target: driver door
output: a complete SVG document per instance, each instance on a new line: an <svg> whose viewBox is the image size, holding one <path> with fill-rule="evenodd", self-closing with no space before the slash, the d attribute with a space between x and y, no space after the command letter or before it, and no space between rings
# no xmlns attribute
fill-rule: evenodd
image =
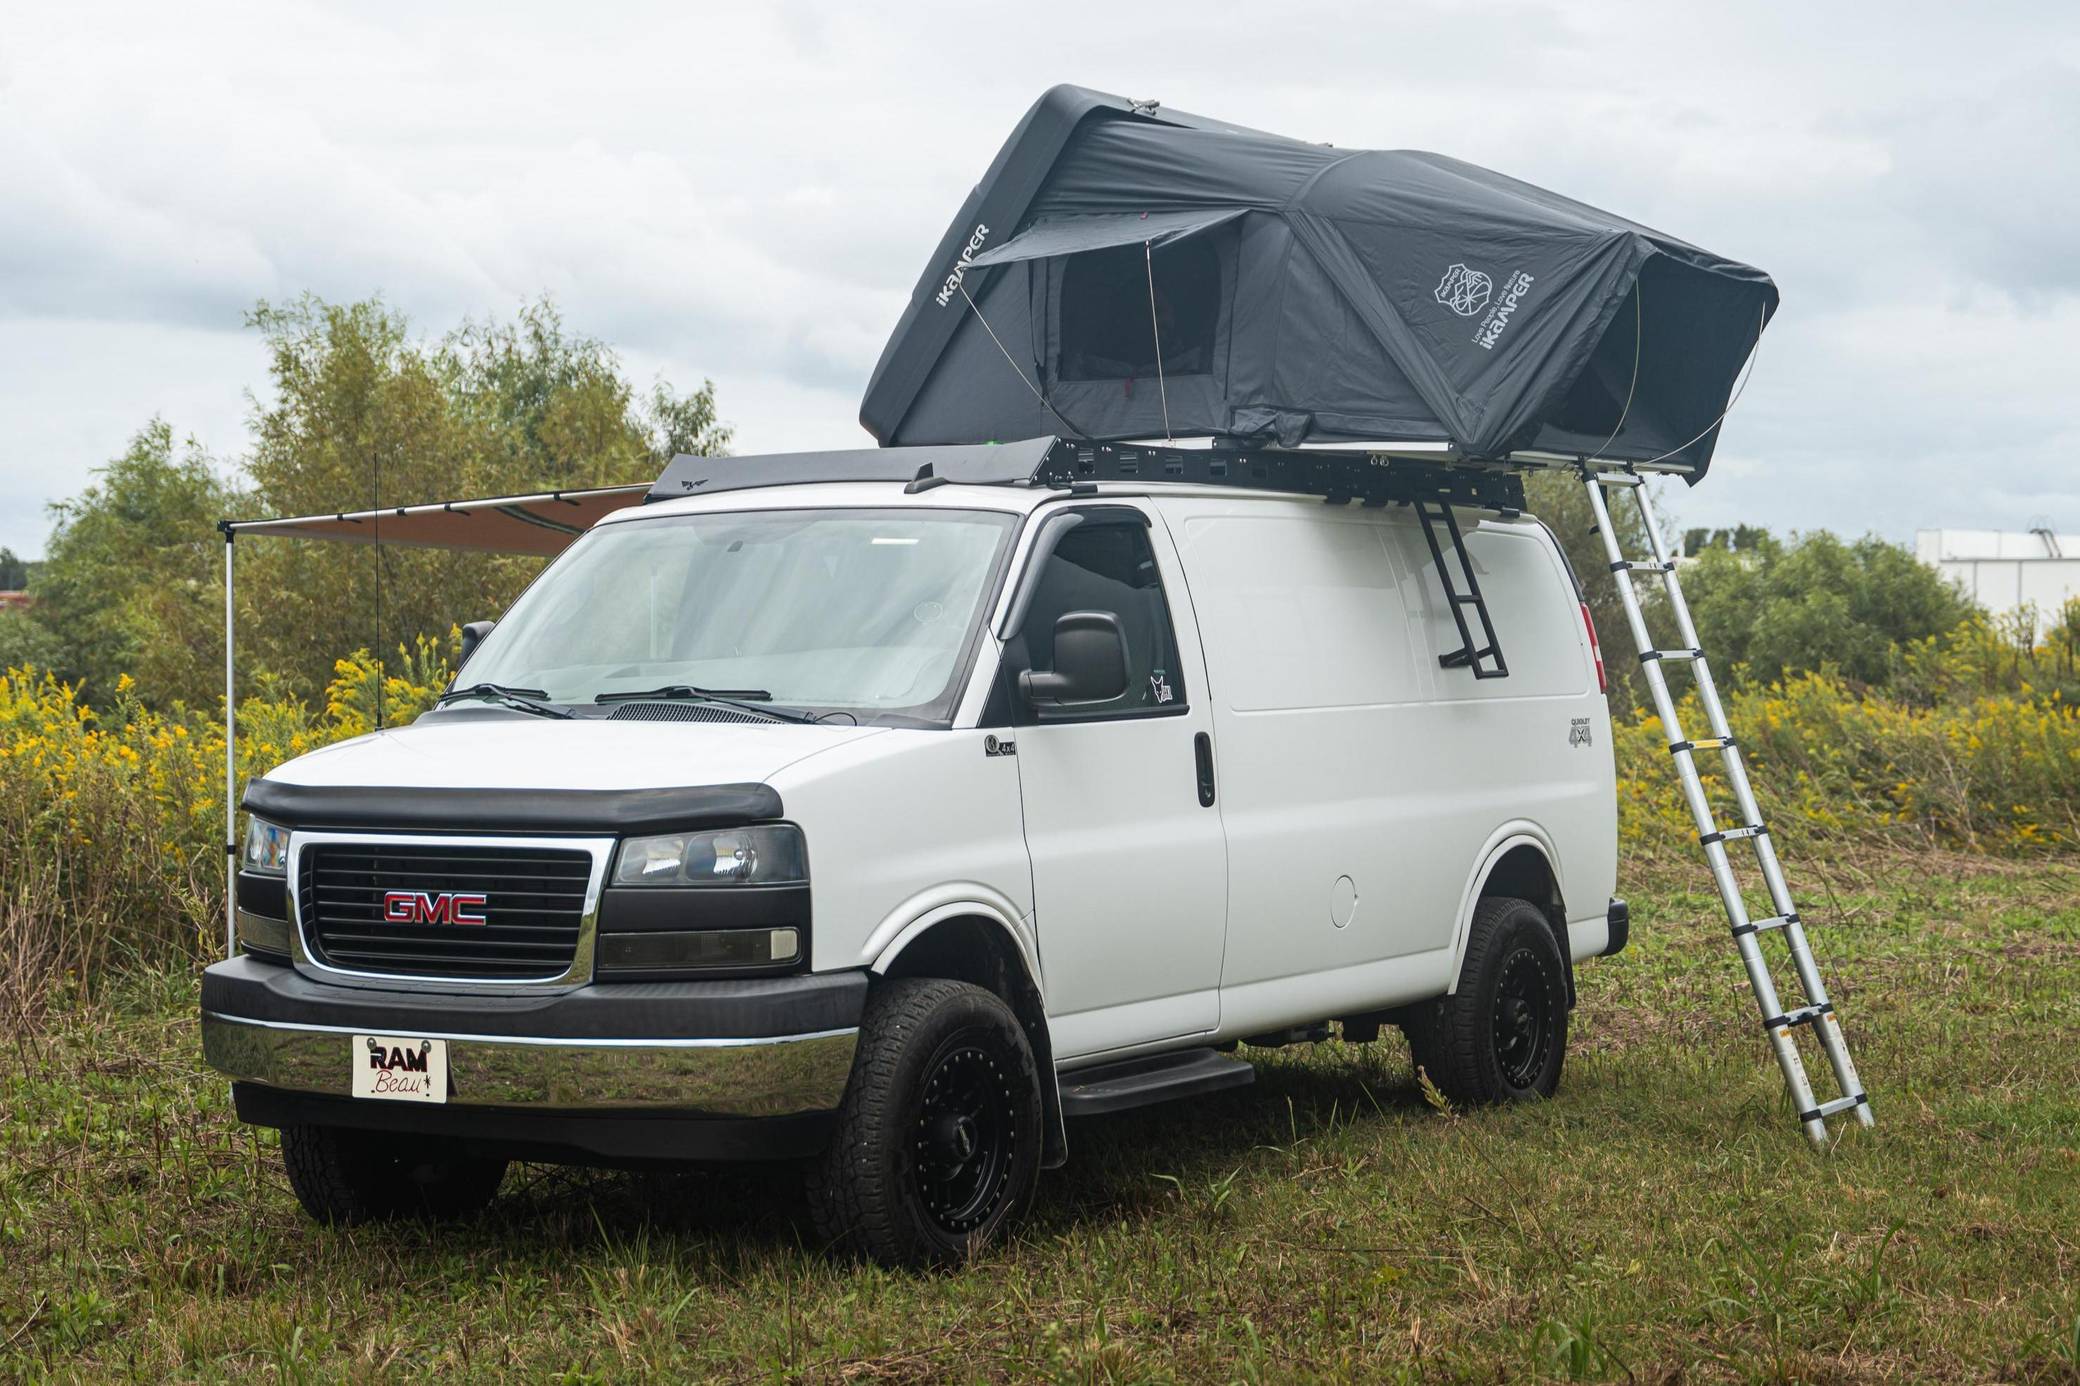
<svg viewBox="0 0 2080 1386"><path fill-rule="evenodd" d="M1031 600L1006 649L1028 851L1032 866L1036 928L1055 1052L1066 1059L1207 1032L1215 1029L1226 920L1226 850L1219 811L1201 763L1210 771L1212 730L1201 651L1191 622L1176 623L1168 593L1182 587L1168 535L1138 506L1111 502L1051 515L1047 524L1071 523L1031 576ZM1039 704L1019 692L1019 673L1053 671L1055 628L1065 614L1093 612L1116 615L1125 646L1125 690L1103 701Z"/></svg>

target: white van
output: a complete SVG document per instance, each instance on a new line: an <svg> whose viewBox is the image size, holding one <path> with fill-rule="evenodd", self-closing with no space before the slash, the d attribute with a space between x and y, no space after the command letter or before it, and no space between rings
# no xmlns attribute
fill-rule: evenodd
<svg viewBox="0 0 2080 1386"><path fill-rule="evenodd" d="M997 1236L1067 1151L1065 1119L1249 1082L1238 1048L1402 1029L1437 1086L1469 1104L1549 1097L1560 1079L1576 962L1623 947L1612 748L1596 638L1563 555L1511 479L1348 459L1291 461L1041 440L1002 447L907 449L766 459L677 459L645 504L611 514L559 557L475 646L443 704L414 723L304 755L252 783L237 895L241 956L208 969L202 997L205 1048L247 1121L279 1127L291 1185L312 1216L333 1222L485 1204L512 1158L617 1164L723 1158L806 1157L813 1212L832 1243L892 1263L956 1262Z"/></svg>

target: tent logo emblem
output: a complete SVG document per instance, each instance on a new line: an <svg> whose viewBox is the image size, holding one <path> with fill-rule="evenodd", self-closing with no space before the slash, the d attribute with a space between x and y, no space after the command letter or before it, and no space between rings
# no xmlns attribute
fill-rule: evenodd
<svg viewBox="0 0 2080 1386"><path fill-rule="evenodd" d="M944 307L948 305L952 297L962 289L962 282L971 262L980 251L990 233L990 228L985 224L978 223L941 287L934 296L938 305Z"/></svg>
<svg viewBox="0 0 2080 1386"><path fill-rule="evenodd" d="M1488 302L1492 289L1492 282L1489 276L1460 263L1454 263L1448 268L1435 291L1435 300L1462 317L1471 317L1481 312Z"/></svg>
<svg viewBox="0 0 2080 1386"><path fill-rule="evenodd" d="M1507 279L1500 300L1483 321L1474 339L1475 344L1488 351L1493 349L1523 297L1530 290L1535 276L1517 270Z"/></svg>

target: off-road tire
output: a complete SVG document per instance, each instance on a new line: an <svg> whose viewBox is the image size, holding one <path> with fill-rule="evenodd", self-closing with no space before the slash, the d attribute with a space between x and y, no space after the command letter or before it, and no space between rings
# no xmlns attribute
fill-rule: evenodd
<svg viewBox="0 0 2080 1386"><path fill-rule="evenodd" d="M918 978L879 981L868 998L852 1074L829 1148L808 1172L809 1202L818 1233L832 1250L903 1268L957 1267L983 1251L1025 1212L1037 1184L1043 1145L1042 1098L1036 1064L1022 1027L1004 1000L977 986L944 979ZM987 1163L973 1166L972 1195L935 1205L933 1200L960 1186L961 1172L987 1156ZM978 1118L961 1117L962 1094L973 1094ZM963 1122L969 1156L961 1156Z"/></svg>
<svg viewBox="0 0 2080 1386"><path fill-rule="evenodd" d="M1451 1103L1474 1106L1551 1098L1560 1083L1568 1029L1567 966L1543 911L1523 899L1495 897L1477 903L1456 993L1412 1009L1402 1023L1415 1063Z"/></svg>
<svg viewBox="0 0 2080 1386"><path fill-rule="evenodd" d="M300 1125L281 1129L282 1158L293 1191L306 1212L321 1224L347 1226L405 1216L442 1220L461 1218L483 1210L496 1195L508 1167L504 1159L444 1152L437 1142L407 1135L327 1126Z"/></svg>

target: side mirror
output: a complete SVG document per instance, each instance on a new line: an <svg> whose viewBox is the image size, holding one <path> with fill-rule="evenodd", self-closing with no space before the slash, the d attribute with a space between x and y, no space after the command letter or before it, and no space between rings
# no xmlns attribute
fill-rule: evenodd
<svg viewBox="0 0 2080 1386"><path fill-rule="evenodd" d="M471 655L484 638L493 628L496 622L487 620L468 623L460 626L460 657L457 669L466 664Z"/></svg>
<svg viewBox="0 0 2080 1386"><path fill-rule="evenodd" d="M1106 702L1120 697L1127 689L1127 663L1125 634L1118 616L1112 612L1078 611L1060 615L1053 630L1053 670L1047 671L1026 670L1019 677L1020 692L1030 703L1055 705Z"/></svg>

